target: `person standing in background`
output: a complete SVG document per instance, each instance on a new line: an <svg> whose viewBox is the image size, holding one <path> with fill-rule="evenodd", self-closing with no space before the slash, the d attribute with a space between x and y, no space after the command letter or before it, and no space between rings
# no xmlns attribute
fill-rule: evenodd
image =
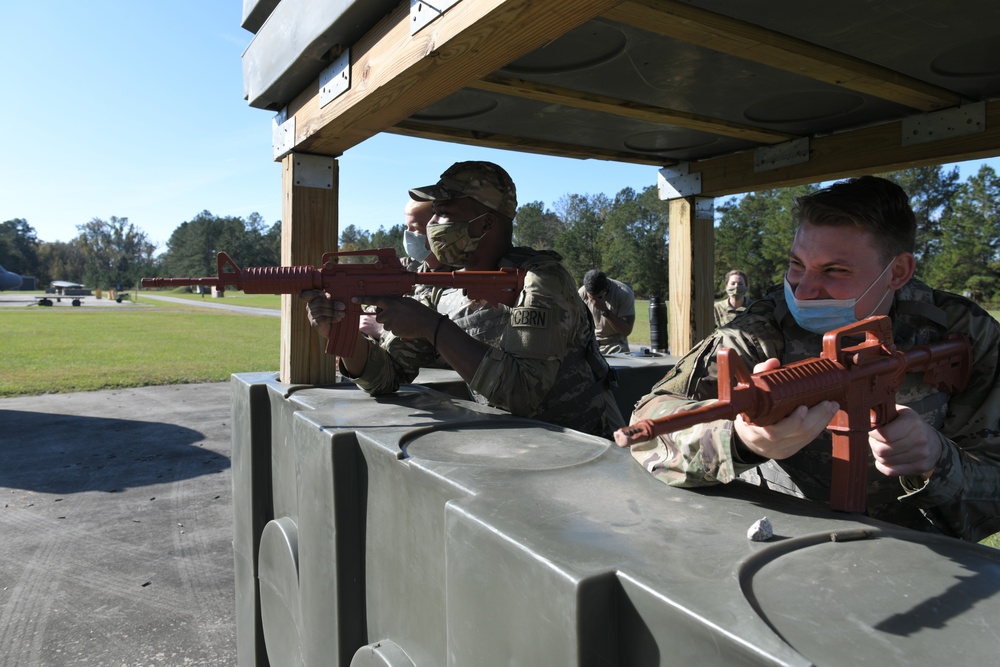
<svg viewBox="0 0 1000 667"><path fill-rule="evenodd" d="M746 295L748 287L748 280L746 275L742 270L735 269L726 273L726 298L715 303L714 310L715 327L718 328L726 325L733 320L736 316L745 311L752 301Z"/></svg>

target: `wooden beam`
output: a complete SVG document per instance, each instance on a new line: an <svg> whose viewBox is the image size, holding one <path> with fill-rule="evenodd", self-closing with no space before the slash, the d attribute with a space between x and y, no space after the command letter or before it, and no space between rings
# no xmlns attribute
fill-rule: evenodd
<svg viewBox="0 0 1000 667"><path fill-rule="evenodd" d="M515 78L492 75L469 85L473 89L597 112L641 121L673 126L728 137L768 144L780 143L795 138L791 135L696 114L644 104L637 102Z"/></svg>
<svg viewBox="0 0 1000 667"><path fill-rule="evenodd" d="M481 131L447 127L410 121L403 121L385 131L411 137L445 141L481 147L486 147L576 159L595 159L663 167L677 164L677 160L637 153L606 150L590 147Z"/></svg>
<svg viewBox="0 0 1000 667"><path fill-rule="evenodd" d="M680 356L690 351L696 342L709 335L714 330L713 291L714 273L714 221L710 219L697 219L694 197L671 199L668 204L669 226L669 281L668 334L670 354Z"/></svg>
<svg viewBox="0 0 1000 667"><path fill-rule="evenodd" d="M690 173L701 173L702 195L711 197L832 180L856 175L1000 156L1000 100L987 103L985 131L973 134L906 146L902 145L902 122L893 122L810 140L810 154L808 162L774 170L755 172L752 151L690 163Z"/></svg>
<svg viewBox="0 0 1000 667"><path fill-rule="evenodd" d="M351 48L351 86L347 91L321 109L319 105L319 83L315 82L288 106L288 115L296 118L295 150L328 155L337 155L464 87L599 15L621 0L464 0L451 8L411 38L408 3L404 3Z"/></svg>
<svg viewBox="0 0 1000 667"><path fill-rule="evenodd" d="M339 235L338 221L339 166L335 159L328 157L332 171L333 188L306 187L297 184L302 167L300 154L291 153L282 160L282 184L283 196L281 238L281 265L286 266L320 265L322 253L336 249ZM282 295L279 380L286 384L330 385L337 381L337 369L335 356L325 354L321 339L308 323L304 302L296 295Z"/></svg>
<svg viewBox="0 0 1000 667"><path fill-rule="evenodd" d="M746 22L705 10L674 0L629 0L603 13L605 18L645 30L796 74L925 111L937 110L957 106L961 101L960 94L844 54Z"/></svg>

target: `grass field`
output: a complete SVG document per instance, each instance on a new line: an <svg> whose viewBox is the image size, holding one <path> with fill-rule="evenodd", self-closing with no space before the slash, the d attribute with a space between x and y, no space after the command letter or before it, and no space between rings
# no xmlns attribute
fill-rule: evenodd
<svg viewBox="0 0 1000 667"><path fill-rule="evenodd" d="M122 308L5 308L0 314L7 334L0 352L0 397L95 390L122 387L224 381L233 373L276 370L279 362L279 318L242 315L152 301L143 302L140 297L137 306Z"/></svg>

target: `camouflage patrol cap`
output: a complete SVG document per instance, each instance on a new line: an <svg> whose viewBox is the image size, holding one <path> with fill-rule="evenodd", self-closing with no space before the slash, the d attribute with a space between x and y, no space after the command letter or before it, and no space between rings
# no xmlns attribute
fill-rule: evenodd
<svg viewBox="0 0 1000 667"><path fill-rule="evenodd" d="M412 189L408 191L413 200L438 201L470 197L504 216L512 219L515 215L517 206L515 185L505 170L494 163L482 161L466 161L453 164L441 176L437 184Z"/></svg>

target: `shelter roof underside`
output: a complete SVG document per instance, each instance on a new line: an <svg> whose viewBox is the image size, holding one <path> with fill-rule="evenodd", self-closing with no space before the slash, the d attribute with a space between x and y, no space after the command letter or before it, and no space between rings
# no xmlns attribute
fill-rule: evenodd
<svg viewBox="0 0 1000 667"><path fill-rule="evenodd" d="M367 2L363 21L348 7L335 8L296 46L286 23L297 24L294 0L281 0L260 27L244 57L244 88L250 104L295 118L291 150L336 156L379 132L586 159L599 159L669 167L680 164L701 177L701 195L719 195L875 171L1000 155L1000 5L993 0L805 3L798 1L676 0L461 0L418 31L411 28L422 3ZM320 94L324 72L345 50L349 53L346 90L330 101Z"/></svg>

